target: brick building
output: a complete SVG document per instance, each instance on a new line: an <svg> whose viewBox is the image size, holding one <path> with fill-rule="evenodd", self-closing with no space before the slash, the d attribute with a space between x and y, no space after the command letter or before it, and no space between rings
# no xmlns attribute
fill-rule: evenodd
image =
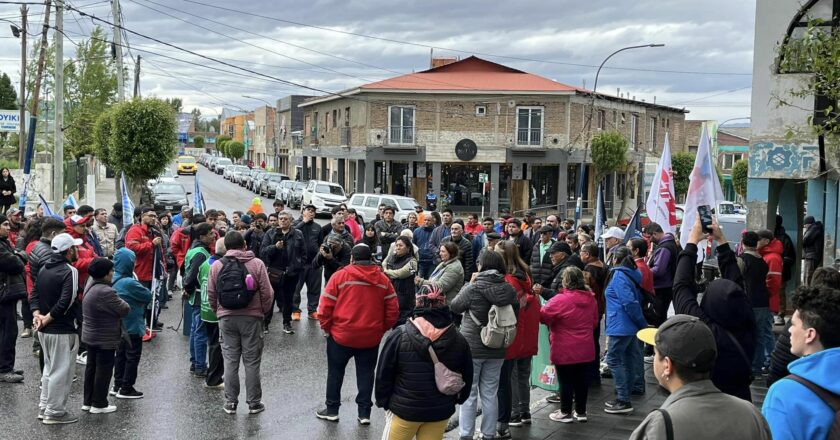
<svg viewBox="0 0 840 440"><path fill-rule="evenodd" d="M303 177L302 171L303 167L303 117L304 110L298 106L306 99L312 96L300 95L289 95L277 100L277 148L274 160L276 169L292 178Z"/></svg>
<svg viewBox="0 0 840 440"><path fill-rule="evenodd" d="M592 92L474 57L426 70L365 85L336 94L306 100L300 106L303 110L303 178L316 178L341 183L348 192L381 192L412 196L421 201L428 190L450 194L452 208L459 212L480 211L483 205L491 214L507 208L514 212L541 207L563 210L573 208L577 176L584 158L587 129L586 119L592 104ZM648 155L659 155L667 131L672 145L684 145L685 112L679 109L602 94L595 96L592 135L601 130L619 130L630 142L629 163L638 164ZM628 190L637 198L635 179L622 175L607 176L607 198L620 200ZM489 175L489 191L483 196L479 176L482 172ZM591 175L584 191L585 199L591 199L595 187Z"/></svg>
<svg viewBox="0 0 840 440"><path fill-rule="evenodd" d="M268 168L274 169L273 158L275 155L275 147L277 140L275 136L275 123L276 111L274 107L266 106L262 106L254 110L253 154L252 159L256 165L265 162Z"/></svg>

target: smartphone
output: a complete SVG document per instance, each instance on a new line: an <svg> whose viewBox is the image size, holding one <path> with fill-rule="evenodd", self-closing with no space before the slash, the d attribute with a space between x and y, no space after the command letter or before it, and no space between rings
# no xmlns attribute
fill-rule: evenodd
<svg viewBox="0 0 840 440"><path fill-rule="evenodd" d="M712 215L710 207L707 205L702 205L697 208L703 232L708 233L712 233L711 227L712 221Z"/></svg>

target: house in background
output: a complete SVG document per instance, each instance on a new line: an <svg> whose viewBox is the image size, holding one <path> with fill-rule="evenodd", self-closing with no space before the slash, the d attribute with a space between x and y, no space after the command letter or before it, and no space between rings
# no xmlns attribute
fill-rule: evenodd
<svg viewBox="0 0 840 440"><path fill-rule="evenodd" d="M731 201L744 202L743 197L736 194L732 180L732 170L735 162L742 159L746 160L749 156L749 138L747 134L745 138L742 129L740 135L734 133L740 132L735 129L729 129L724 127L717 130L717 163L722 173L723 179L723 184L722 189L726 200Z"/></svg>

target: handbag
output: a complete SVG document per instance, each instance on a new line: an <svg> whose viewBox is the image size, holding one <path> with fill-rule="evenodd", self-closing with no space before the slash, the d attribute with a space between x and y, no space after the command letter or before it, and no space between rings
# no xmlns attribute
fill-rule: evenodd
<svg viewBox="0 0 840 440"><path fill-rule="evenodd" d="M281 284L284 279L286 274L286 270L274 268L272 267L268 267L267 270L270 283L275 284Z"/></svg>
<svg viewBox="0 0 840 440"><path fill-rule="evenodd" d="M456 395L464 388L465 384L462 374L456 372L449 369L441 362L440 362L432 345L430 344L428 348L429 353L434 364L435 380L437 388L442 394L449 395Z"/></svg>

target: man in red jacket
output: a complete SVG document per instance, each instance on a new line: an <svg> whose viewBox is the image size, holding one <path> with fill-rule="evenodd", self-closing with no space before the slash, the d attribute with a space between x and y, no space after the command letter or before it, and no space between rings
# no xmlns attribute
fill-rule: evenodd
<svg viewBox="0 0 840 440"><path fill-rule="evenodd" d="M153 272L154 247L162 245L162 239L158 233L155 237L151 229L156 225L157 219L157 213L149 206L145 206L141 208L141 223L133 225L127 233L125 241L126 247L133 251L136 255L135 268L135 273L139 282L151 290Z"/></svg>
<svg viewBox="0 0 840 440"><path fill-rule="evenodd" d="M341 400L340 392L346 366L351 357L355 359L358 393L356 400L358 407L358 421L360 425L370 425L375 368L380 342L385 332L397 322L399 310L396 294L391 283L378 266L372 263L372 251L366 244L358 244L352 249L350 264L337 272L331 277L321 296L318 312L319 323L327 336L327 351L328 371L326 397L326 407L316 412L318 418L330 421L339 421L338 413Z"/></svg>
<svg viewBox="0 0 840 440"><path fill-rule="evenodd" d="M87 238L89 231L89 226L92 222L92 216L84 216L72 215L64 220L65 226L65 232L69 234L75 239L81 239L83 244L76 246L77 258L72 264L78 271L79 286L78 297L79 301L81 301L88 276L88 266L97 256L94 251L92 245L88 242Z"/></svg>
<svg viewBox="0 0 840 440"><path fill-rule="evenodd" d="M760 230L758 233L759 239L757 248L768 267L768 271L766 281L769 298L769 309L774 314L778 313L780 309L780 294L782 287L783 258L782 260L783 246L781 241L776 239L772 231L768 230Z"/></svg>

